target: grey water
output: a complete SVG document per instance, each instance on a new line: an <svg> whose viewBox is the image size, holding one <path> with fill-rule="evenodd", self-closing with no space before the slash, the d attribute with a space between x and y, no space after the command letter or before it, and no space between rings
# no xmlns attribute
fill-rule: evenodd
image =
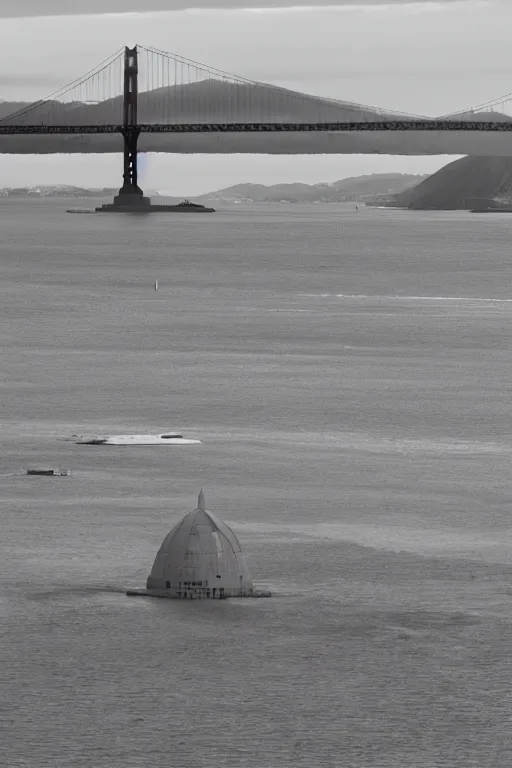
<svg viewBox="0 0 512 768"><path fill-rule="evenodd" d="M237 206L206 216L72 216L65 201L4 201L0 205L0 581L0 765L11 768L505 768L512 762L512 535L511 510L512 217L458 213L414 213L335 206ZM208 506L237 531L258 586L273 590L274 599L191 602L127 598L124 589L143 586L159 544L173 524L194 505L203 486ZM172 430L204 441L188 448L85 446L63 440L73 434ZM18 472L37 464L71 469L70 478L24 477Z"/></svg>

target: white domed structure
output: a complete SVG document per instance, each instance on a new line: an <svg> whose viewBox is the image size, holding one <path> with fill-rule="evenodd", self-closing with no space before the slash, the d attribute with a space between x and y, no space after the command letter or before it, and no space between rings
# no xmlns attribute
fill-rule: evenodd
<svg viewBox="0 0 512 768"><path fill-rule="evenodd" d="M219 598L253 596L253 584L239 541L233 532L227 525L206 509L203 491L200 492L197 509L188 513L168 534L158 552L150 575L147 581L147 590L166 592L166 596L184 599L195 598Z"/></svg>

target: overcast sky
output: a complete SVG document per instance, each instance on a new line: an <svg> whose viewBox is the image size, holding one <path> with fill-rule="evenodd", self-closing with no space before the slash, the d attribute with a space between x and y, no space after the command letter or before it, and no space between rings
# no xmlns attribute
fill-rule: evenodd
<svg viewBox="0 0 512 768"><path fill-rule="evenodd" d="M176 53L243 76L325 96L419 114L438 115L476 104L512 91L512 68L510 56L510 31L512 27L512 0L418 0L406 2L322 0L321 5L308 0L193 0L31 0L0 0L0 91L1 99L38 99L85 72L125 44L140 43ZM436 170L447 158L387 158L376 156L255 157L245 156L217 157L158 156L148 158L144 172L146 186L189 195L239 181L267 183L296 180L327 181L358 173L393 170L418 172ZM122 161L116 157L36 158L0 157L1 185L33 183L64 183L117 185ZM70 14L71 6L89 8L89 15ZM144 13L118 13L122 9L144 6Z"/></svg>

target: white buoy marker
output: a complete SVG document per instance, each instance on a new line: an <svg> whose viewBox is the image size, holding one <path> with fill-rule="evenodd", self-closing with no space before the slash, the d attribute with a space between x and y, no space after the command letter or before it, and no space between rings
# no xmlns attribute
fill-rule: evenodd
<svg viewBox="0 0 512 768"><path fill-rule="evenodd" d="M155 291L158 290L158 280L155 280L154 287Z"/></svg>

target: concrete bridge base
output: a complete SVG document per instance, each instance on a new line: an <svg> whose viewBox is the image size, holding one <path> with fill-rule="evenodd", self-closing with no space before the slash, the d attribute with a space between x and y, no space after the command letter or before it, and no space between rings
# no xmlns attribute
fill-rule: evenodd
<svg viewBox="0 0 512 768"><path fill-rule="evenodd" d="M141 189L137 189L127 190L122 188L111 204L106 204L96 209L97 212L148 212L151 207L151 201L149 197L145 197Z"/></svg>

